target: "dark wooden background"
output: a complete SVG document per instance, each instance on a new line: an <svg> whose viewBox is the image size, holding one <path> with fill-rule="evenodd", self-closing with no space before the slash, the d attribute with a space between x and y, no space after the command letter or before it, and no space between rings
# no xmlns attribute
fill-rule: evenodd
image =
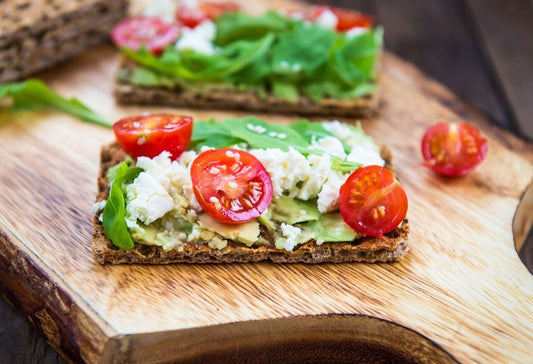
<svg viewBox="0 0 533 364"><path fill-rule="evenodd" d="M415 64L428 75L444 84L463 99L481 109L492 122L529 141L533 140L533 11L531 0L331 0L327 1L309 1L313 3L328 3L344 7L357 9L375 16L378 22L386 29L385 46L388 50ZM28 321L0 297L0 363L64 363L63 359L39 336ZM521 258L533 274L533 234L530 234L520 253Z"/></svg>

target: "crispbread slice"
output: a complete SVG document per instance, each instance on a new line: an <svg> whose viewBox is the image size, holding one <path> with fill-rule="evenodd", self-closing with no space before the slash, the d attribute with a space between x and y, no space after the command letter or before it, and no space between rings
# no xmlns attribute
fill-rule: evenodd
<svg viewBox="0 0 533 364"><path fill-rule="evenodd" d="M103 42L108 39L110 31L115 24L127 15L129 0L72 0L68 1L54 0L5 0L0 2L0 82L8 82L21 79L73 57L89 47Z"/></svg>
<svg viewBox="0 0 533 364"><path fill-rule="evenodd" d="M199 242L192 242L185 244L181 250L175 249L165 252L161 247L136 243L133 249L129 250L121 249L113 245L111 241L105 237L102 224L98 219L98 212L93 218L93 251L95 259L102 264L108 263L119 264L217 263L252 262L267 260L277 263L319 263L330 262L334 263L351 262L391 262L400 260L407 252L410 246L408 238L409 230L408 220L404 220L400 227L385 235L385 239L365 237L350 243L345 242L316 244L313 240L298 246L291 252L274 248L272 238L266 229L261 229L261 234L272 243L271 246L258 246L248 247L241 243L232 241L223 249L210 248L207 244ZM117 144L113 143L102 148L96 202L107 199L108 191L107 170L112 166L120 162L125 158L125 154ZM383 157L390 162L390 154L386 148L382 151Z"/></svg>
<svg viewBox="0 0 533 364"><path fill-rule="evenodd" d="M123 105L137 104L144 105L154 105L206 109L243 110L242 111L285 114L295 114L305 116L349 117L354 118L371 116L376 112L378 105L378 92L354 99L341 99L325 98L316 103L306 97L302 97L294 102L270 95L260 99L254 92L239 91L232 89L210 89L198 91L177 88L171 89L159 87L143 87L118 81L115 84L114 93L116 100Z"/></svg>

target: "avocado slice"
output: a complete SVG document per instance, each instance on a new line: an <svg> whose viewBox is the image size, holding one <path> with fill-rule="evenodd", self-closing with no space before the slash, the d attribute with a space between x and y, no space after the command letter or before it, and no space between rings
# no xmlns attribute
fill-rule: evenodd
<svg viewBox="0 0 533 364"><path fill-rule="evenodd" d="M318 210L316 200L304 201L299 199L286 196L280 196L273 205L272 214L272 219L276 221L292 225L303 222L319 220L321 214Z"/></svg>
<svg viewBox="0 0 533 364"><path fill-rule="evenodd" d="M319 242L349 242L354 240L360 235L344 222L340 213L335 212L321 215L319 219L315 221L310 221L303 224L299 225L302 229L314 231L315 239Z"/></svg>

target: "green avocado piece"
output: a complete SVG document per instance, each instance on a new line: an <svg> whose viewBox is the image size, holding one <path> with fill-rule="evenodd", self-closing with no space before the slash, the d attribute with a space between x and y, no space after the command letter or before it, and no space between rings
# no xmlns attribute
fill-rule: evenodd
<svg viewBox="0 0 533 364"><path fill-rule="evenodd" d="M301 229L310 230L315 234L315 239L319 242L349 242L354 240L360 235L345 223L340 213L334 213L322 214L319 219L315 221L310 221L300 225Z"/></svg>
<svg viewBox="0 0 533 364"><path fill-rule="evenodd" d="M318 210L316 200L305 201L287 196L280 196L273 205L272 214L272 219L276 221L292 225L303 222L319 220L321 214Z"/></svg>

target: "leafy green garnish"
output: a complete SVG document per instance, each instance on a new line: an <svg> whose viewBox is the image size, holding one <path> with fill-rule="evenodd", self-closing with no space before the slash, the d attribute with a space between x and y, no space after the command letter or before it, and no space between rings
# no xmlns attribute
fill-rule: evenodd
<svg viewBox="0 0 533 364"><path fill-rule="evenodd" d="M220 122L210 121L198 121L194 123L193 133L189 147L198 151L204 146L219 148L231 147L237 145L242 145L259 149L278 148L287 152L291 147L304 155L315 154L323 154L324 152L310 148L313 135L318 139L332 135L323 128L321 124L304 119L288 125L269 123L256 117L246 117L244 118L229 118ZM350 172L361 166L361 164L347 161L331 156L333 169L343 172ZM344 149L349 149L346 145Z"/></svg>
<svg viewBox="0 0 533 364"><path fill-rule="evenodd" d="M219 46L223 46L239 39L257 39L263 37L267 34L281 32L289 27L290 20L274 11L269 11L262 15L257 17L243 13L227 13L214 20L217 28L215 44Z"/></svg>
<svg viewBox="0 0 533 364"><path fill-rule="evenodd" d="M142 169L135 167L129 167L126 162L122 162L113 170L114 178L112 181L108 198L104 208L102 217L104 230L105 235L117 246L123 249L129 249L133 248L134 244L128 230L125 218L126 213L123 186L126 183L130 182L138 176Z"/></svg>
<svg viewBox="0 0 533 364"><path fill-rule="evenodd" d="M11 99L11 110L16 111L30 110L46 108L55 108L77 117L85 121L109 127L113 126L111 122L89 108L76 98L67 99L53 91L40 80L32 79L21 82L4 84L0 84L0 100L7 99Z"/></svg>

